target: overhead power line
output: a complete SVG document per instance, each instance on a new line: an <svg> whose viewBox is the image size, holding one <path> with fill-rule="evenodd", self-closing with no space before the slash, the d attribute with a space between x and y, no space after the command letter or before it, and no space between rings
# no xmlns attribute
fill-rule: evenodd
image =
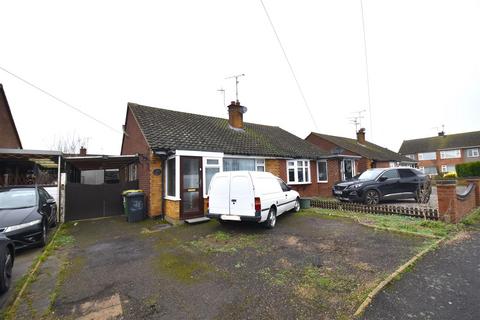
<svg viewBox="0 0 480 320"><path fill-rule="evenodd" d="M90 119L95 121L100 124L118 133L123 133L122 131L118 130L104 122L87 113L67 102L59 98L43 89L12 72L8 70L1 66L0 65L0 70L1 70L7 73L21 81L34 88L55 100L74 110Z"/></svg>
<svg viewBox="0 0 480 320"><path fill-rule="evenodd" d="M371 136L373 137L373 124L372 120L371 101L370 91L369 70L368 59L367 50L366 31L365 24L364 11L363 4L363 0L360 0L361 13L362 21L363 36L364 46L365 66L366 70L366 82L367 88L368 106L370 129Z"/></svg>
<svg viewBox="0 0 480 320"><path fill-rule="evenodd" d="M292 65L289 60L285 49L281 41L274 25L266 7L263 1L264 0L260 0L260 2L263 8L267 18L272 28L278 43L283 53L285 59L287 63L295 82L309 114L316 130L318 131L318 127L313 115L306 98L299 81L296 75Z"/></svg>

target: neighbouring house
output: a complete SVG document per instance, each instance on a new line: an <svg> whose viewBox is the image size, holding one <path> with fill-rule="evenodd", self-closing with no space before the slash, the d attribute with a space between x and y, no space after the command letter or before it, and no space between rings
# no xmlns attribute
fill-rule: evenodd
<svg viewBox="0 0 480 320"><path fill-rule="evenodd" d="M8 102L2 84L0 84L0 148L18 149L22 149L22 145Z"/></svg>
<svg viewBox="0 0 480 320"><path fill-rule="evenodd" d="M139 180L139 187L146 192L149 216L165 215L169 219L180 220L203 216L206 210L209 182L214 174L221 171L249 170L258 171L268 171L282 178L289 186L299 191L302 196L310 196L320 194L319 189L325 189L325 185L318 182L317 171L317 160L330 156L312 144L278 127L244 122L243 117L246 110L237 100L228 106L229 119L220 118L151 107L129 103L127 108L121 154L139 154L139 164L130 167L123 175Z"/></svg>
<svg viewBox="0 0 480 320"><path fill-rule="evenodd" d="M447 135L444 131L440 131L438 136L418 139L408 140L404 140L398 152L418 162L418 167L427 174L432 175L436 175L439 173L456 172L455 165L462 163L476 161L480 161L480 131L452 134Z"/></svg>
<svg viewBox="0 0 480 320"><path fill-rule="evenodd" d="M403 156L386 148L380 146L365 140L365 129L361 128L356 134L358 139L355 139L312 132L305 139L330 155L330 158L323 159L318 164L320 171L321 167L326 167L325 171L328 172L328 178L325 179L330 191L334 183L341 180L347 180L364 171L371 168L384 168L402 165L403 166L415 166L416 161Z"/></svg>

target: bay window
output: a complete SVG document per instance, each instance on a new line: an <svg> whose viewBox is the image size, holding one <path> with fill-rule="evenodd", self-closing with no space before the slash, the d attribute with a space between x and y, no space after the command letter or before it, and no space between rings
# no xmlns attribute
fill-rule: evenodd
<svg viewBox="0 0 480 320"><path fill-rule="evenodd" d="M295 184L310 183L310 160L287 160L287 173L288 183Z"/></svg>

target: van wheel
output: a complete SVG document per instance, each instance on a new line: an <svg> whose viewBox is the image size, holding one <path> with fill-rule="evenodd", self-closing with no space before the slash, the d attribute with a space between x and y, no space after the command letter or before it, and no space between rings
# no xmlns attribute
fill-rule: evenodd
<svg viewBox="0 0 480 320"><path fill-rule="evenodd" d="M266 221L265 222L265 227L269 229L273 229L275 227L276 221L276 212L275 208L272 207L269 212L269 214Z"/></svg>
<svg viewBox="0 0 480 320"><path fill-rule="evenodd" d="M300 201L298 197L295 201L294 210L294 212L299 212L301 207L300 205Z"/></svg>

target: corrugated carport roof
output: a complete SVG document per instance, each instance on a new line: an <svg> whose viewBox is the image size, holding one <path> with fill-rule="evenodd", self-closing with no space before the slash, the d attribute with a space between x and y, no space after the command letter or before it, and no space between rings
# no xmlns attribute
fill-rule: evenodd
<svg viewBox="0 0 480 320"><path fill-rule="evenodd" d="M138 155L122 155L118 156L104 155L97 155L93 156L79 156L65 157L66 162L72 165L80 170L90 170L113 169L119 169L124 167L130 164L138 162Z"/></svg>
<svg viewBox="0 0 480 320"><path fill-rule="evenodd" d="M28 161L36 163L42 167L47 168L57 168L58 158L64 155L60 151L40 150L13 149L4 148L0 148L0 160L9 160Z"/></svg>

